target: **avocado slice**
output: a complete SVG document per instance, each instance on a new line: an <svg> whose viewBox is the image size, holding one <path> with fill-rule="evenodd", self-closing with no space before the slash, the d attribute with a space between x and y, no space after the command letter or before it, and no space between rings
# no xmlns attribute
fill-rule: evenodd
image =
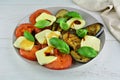
<svg viewBox="0 0 120 80"><path fill-rule="evenodd" d="M36 18L36 22L40 21L41 20L46 20L50 21L49 27L50 26L56 21L56 17L52 15L45 13L43 13L41 14Z"/></svg>
<svg viewBox="0 0 120 80"><path fill-rule="evenodd" d="M86 22L85 21L85 20L78 18L72 18L67 21L68 26L69 26L73 29L78 29L83 28Z"/></svg>

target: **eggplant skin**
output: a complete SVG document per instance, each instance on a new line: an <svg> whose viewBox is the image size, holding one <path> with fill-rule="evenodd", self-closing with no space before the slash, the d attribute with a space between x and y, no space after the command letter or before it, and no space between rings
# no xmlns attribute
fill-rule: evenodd
<svg viewBox="0 0 120 80"><path fill-rule="evenodd" d="M90 58L87 58L83 56L78 54L78 53L73 50L72 49L70 53L74 60L78 62L85 63L91 60Z"/></svg>
<svg viewBox="0 0 120 80"><path fill-rule="evenodd" d="M67 12L68 14L68 10L64 9L59 10L56 14L56 17L59 18L60 17L64 17Z"/></svg>
<svg viewBox="0 0 120 80"><path fill-rule="evenodd" d="M99 23L94 23L96 24L92 24L84 28L87 29L88 33L87 34L92 36L96 36L100 31L101 29L102 31L102 25Z"/></svg>
<svg viewBox="0 0 120 80"><path fill-rule="evenodd" d="M61 9L55 14L57 15L55 15L57 19L65 16L69 11L65 9ZM54 23L52 27L53 32L54 31L58 31L62 32L64 30L61 29L59 24L55 22Z"/></svg>

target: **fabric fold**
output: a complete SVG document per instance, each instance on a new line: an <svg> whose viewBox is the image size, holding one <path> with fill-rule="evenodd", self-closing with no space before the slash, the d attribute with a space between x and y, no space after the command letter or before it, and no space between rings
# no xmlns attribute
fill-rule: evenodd
<svg viewBox="0 0 120 80"><path fill-rule="evenodd" d="M101 16L108 29L113 36L120 42L120 0L74 0L72 1L81 7L88 10L95 11L101 11Z"/></svg>

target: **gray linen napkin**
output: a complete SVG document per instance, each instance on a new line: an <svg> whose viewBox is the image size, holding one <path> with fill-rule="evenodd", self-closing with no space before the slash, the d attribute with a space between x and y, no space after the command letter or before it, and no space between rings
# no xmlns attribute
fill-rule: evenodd
<svg viewBox="0 0 120 80"><path fill-rule="evenodd" d="M95 11L101 11L101 16L107 27L113 36L120 42L120 0L74 0L72 1L81 7L84 8L88 10Z"/></svg>

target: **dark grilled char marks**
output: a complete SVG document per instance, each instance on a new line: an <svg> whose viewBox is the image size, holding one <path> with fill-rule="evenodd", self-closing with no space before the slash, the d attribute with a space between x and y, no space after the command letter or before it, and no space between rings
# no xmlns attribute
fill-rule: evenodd
<svg viewBox="0 0 120 80"><path fill-rule="evenodd" d="M79 38L74 34L72 34L68 32L67 31L64 35L63 33L63 37L62 37L65 42L71 47L75 50L78 50L76 49L80 48L80 40L81 42L80 38Z"/></svg>
<svg viewBox="0 0 120 80"><path fill-rule="evenodd" d="M88 33L86 34L90 35L98 37L98 36L102 34L103 30L103 25L100 23L94 23L96 24L92 24L84 28L88 30Z"/></svg>
<svg viewBox="0 0 120 80"><path fill-rule="evenodd" d="M77 61L82 63L86 63L86 62L90 61L90 58L87 58L83 56L72 50L70 53L73 58Z"/></svg>

